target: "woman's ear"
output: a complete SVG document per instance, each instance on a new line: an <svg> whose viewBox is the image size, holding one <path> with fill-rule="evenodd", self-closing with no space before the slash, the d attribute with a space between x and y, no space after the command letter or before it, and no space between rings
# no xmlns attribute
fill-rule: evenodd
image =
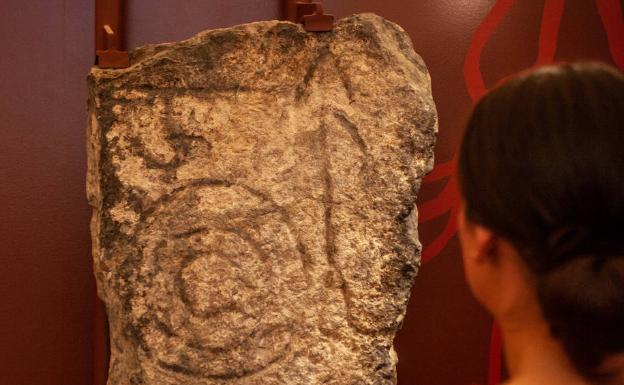
<svg viewBox="0 0 624 385"><path fill-rule="evenodd" d="M474 229L476 248L476 256L479 262L497 263L498 258L498 239L492 231L480 225L474 225Z"/></svg>
<svg viewBox="0 0 624 385"><path fill-rule="evenodd" d="M496 290L498 251L498 239L491 230L479 224L473 223L466 217L465 208L465 204L462 203L458 215L458 232L461 246L465 277L467 282L476 298L489 309L490 297Z"/></svg>
<svg viewBox="0 0 624 385"><path fill-rule="evenodd" d="M484 263L482 262L492 262L496 260L497 252L497 238L492 231L482 225L470 222L466 217L465 203L461 202L458 218L458 230L464 261L466 263L466 259L472 259L468 262Z"/></svg>

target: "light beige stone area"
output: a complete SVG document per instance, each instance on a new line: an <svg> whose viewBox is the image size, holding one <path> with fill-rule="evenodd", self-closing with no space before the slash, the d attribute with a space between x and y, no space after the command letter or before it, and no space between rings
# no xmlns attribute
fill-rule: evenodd
<svg viewBox="0 0 624 385"><path fill-rule="evenodd" d="M90 100L88 198L93 208L92 231L94 264L99 294L106 303L110 325L112 352L109 385L395 384L396 357L391 344L404 316L412 282L419 264L415 201L422 176L431 169L437 121L427 69L402 28L370 13L342 19L330 33L306 33L300 26L286 22L269 21L204 32L183 42L142 47L131 53L132 66L122 70L93 69L89 76Z"/></svg>

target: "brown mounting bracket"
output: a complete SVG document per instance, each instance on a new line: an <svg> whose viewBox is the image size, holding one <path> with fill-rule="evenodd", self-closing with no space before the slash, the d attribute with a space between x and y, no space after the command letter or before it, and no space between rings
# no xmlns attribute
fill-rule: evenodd
<svg viewBox="0 0 624 385"><path fill-rule="evenodd" d="M301 23L306 31L313 32L321 32L332 31L334 26L334 15L324 14L322 5L319 1L309 0L285 0L285 16L286 20L296 23Z"/></svg>
<svg viewBox="0 0 624 385"><path fill-rule="evenodd" d="M130 66L128 51L123 50L123 19L125 0L96 0L95 25L95 39L96 57L95 64L102 68L125 68Z"/></svg>
<svg viewBox="0 0 624 385"><path fill-rule="evenodd" d="M96 0L95 19L95 41L96 55L95 64L102 68L125 68L130 66L128 52L124 49L123 32L123 18L125 7L125 0ZM306 31L313 32L321 32L332 31L334 26L334 15L325 14L320 1L310 0L285 0L285 19L295 23L301 23Z"/></svg>

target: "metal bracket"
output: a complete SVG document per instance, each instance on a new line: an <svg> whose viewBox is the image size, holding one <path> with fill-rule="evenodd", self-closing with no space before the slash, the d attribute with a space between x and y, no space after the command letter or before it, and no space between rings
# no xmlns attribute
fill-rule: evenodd
<svg viewBox="0 0 624 385"><path fill-rule="evenodd" d="M313 32L323 32L332 31L334 26L334 15L325 14L321 2L312 0L286 0L285 9L285 19L295 23L301 23L306 31Z"/></svg>
<svg viewBox="0 0 624 385"><path fill-rule="evenodd" d="M96 55L95 64L102 68L125 68L130 66L128 52L124 50L123 32L123 18L125 7L125 0L96 0L95 19L95 41Z"/></svg>

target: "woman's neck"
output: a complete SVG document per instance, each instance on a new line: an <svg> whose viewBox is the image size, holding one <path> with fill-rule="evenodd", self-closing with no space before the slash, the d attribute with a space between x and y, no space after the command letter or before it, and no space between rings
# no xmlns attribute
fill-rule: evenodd
<svg viewBox="0 0 624 385"><path fill-rule="evenodd" d="M567 357L560 343L552 337L545 321L539 317L532 317L528 314L520 320L500 321L504 338L506 359L511 378L510 384L525 384L556 385L560 384L573 385L585 385L590 384L578 374Z"/></svg>

